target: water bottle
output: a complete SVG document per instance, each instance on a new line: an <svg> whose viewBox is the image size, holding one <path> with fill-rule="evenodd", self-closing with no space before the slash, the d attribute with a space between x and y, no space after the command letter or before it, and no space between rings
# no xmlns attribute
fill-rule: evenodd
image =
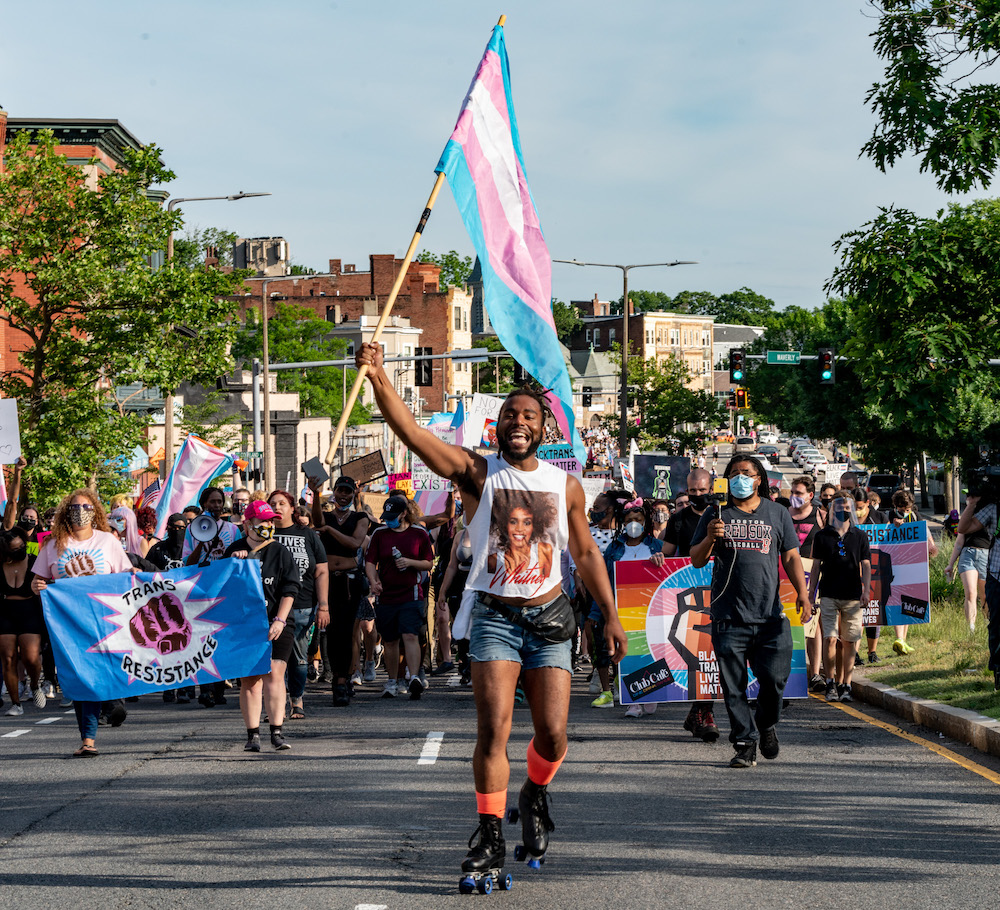
<svg viewBox="0 0 1000 910"><path fill-rule="evenodd" d="M399 560L401 557L401 551L395 546L390 550L394 560Z"/></svg>

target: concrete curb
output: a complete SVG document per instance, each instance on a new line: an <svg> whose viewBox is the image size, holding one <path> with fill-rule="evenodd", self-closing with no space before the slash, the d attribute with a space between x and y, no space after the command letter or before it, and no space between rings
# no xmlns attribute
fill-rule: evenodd
<svg viewBox="0 0 1000 910"><path fill-rule="evenodd" d="M913 722L967 744L985 753L1000 757L1000 721L968 710L944 705L928 699L919 699L891 687L855 675L852 681L852 693L857 699L889 711L906 720Z"/></svg>

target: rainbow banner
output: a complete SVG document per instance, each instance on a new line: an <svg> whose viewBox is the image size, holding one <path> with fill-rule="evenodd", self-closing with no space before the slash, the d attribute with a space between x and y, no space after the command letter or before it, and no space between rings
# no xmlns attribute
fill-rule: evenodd
<svg viewBox="0 0 1000 910"><path fill-rule="evenodd" d="M620 562L615 565L615 591L619 617L628 638L628 654L620 663L618 679L621 704L679 701L709 701L722 699L721 681L712 643L710 613L712 564L696 570L688 558L669 558L660 568L647 561ZM797 612L794 590L782 573L780 596L784 611L790 622L793 642L792 670L785 691L785 698L808 698L804 631ZM756 698L758 682L751 671L747 697Z"/></svg>

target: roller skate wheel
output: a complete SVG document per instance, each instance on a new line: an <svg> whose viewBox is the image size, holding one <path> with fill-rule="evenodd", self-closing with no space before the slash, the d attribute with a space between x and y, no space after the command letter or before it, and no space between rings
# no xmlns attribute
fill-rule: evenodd
<svg viewBox="0 0 1000 910"><path fill-rule="evenodd" d="M480 894L487 895L493 891L493 882L491 876L483 876L478 883L478 888Z"/></svg>
<svg viewBox="0 0 1000 910"><path fill-rule="evenodd" d="M529 859L527 864L529 868L535 871L540 871L541 867L544 862L544 858L539 858L533 857Z"/></svg>
<svg viewBox="0 0 1000 910"><path fill-rule="evenodd" d="M520 862L526 858L526 851L523 845L516 845L514 848L514 857L515 861Z"/></svg>
<svg viewBox="0 0 1000 910"><path fill-rule="evenodd" d="M513 874L507 873L504 877L499 880L499 886L501 890L508 891L512 889L513 881Z"/></svg>
<svg viewBox="0 0 1000 910"><path fill-rule="evenodd" d="M474 878L470 876L466 876L461 879L459 885L459 890L461 894L470 894L474 893L476 886Z"/></svg>
<svg viewBox="0 0 1000 910"><path fill-rule="evenodd" d="M511 823L516 823L519 819L519 810L516 808L510 808L507 813L507 821Z"/></svg>

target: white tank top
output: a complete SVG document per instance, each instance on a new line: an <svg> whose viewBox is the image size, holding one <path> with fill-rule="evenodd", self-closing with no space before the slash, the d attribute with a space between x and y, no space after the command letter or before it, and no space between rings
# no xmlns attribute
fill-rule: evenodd
<svg viewBox="0 0 1000 910"><path fill-rule="evenodd" d="M532 599L551 591L558 593L562 578L561 556L568 543L568 526L566 496L567 473L541 460L534 471L519 471L497 455L487 457L487 475L478 509L468 528L474 557L466 587L503 598Z"/></svg>

